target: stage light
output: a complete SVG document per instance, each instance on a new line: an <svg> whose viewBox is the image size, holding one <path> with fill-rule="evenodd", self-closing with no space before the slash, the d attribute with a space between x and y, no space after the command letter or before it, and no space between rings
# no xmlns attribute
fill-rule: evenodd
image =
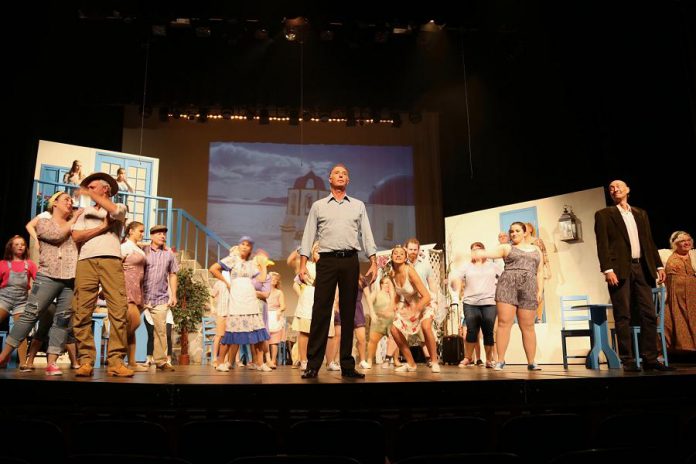
<svg viewBox="0 0 696 464"><path fill-rule="evenodd" d="M259 113L259 124L263 125L267 125L270 121L269 117L269 113L268 109L264 108L262 108Z"/></svg>
<svg viewBox="0 0 696 464"><path fill-rule="evenodd" d="M187 120L192 121L196 119L197 115L196 111L193 109L189 109L187 112Z"/></svg>
<svg viewBox="0 0 696 464"><path fill-rule="evenodd" d="M172 110L172 117L177 120L180 119L181 111L179 108L175 107Z"/></svg>
<svg viewBox="0 0 696 464"><path fill-rule="evenodd" d="M233 111L228 108L223 108L220 113L222 118L226 120L230 120L231 119L233 114L232 112Z"/></svg>
<svg viewBox="0 0 696 464"><path fill-rule="evenodd" d="M440 31L444 29L445 25L444 21L432 19L426 23L425 23L420 26L420 30L423 32L436 32Z"/></svg>
<svg viewBox="0 0 696 464"><path fill-rule="evenodd" d="M284 21L284 28L285 38L289 41L302 41L303 37L304 29L308 21L303 17L300 16L295 18L286 18Z"/></svg>

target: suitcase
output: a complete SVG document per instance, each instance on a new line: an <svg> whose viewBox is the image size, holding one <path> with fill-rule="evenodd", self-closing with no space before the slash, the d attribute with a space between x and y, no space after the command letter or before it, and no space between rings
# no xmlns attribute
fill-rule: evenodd
<svg viewBox="0 0 696 464"><path fill-rule="evenodd" d="M459 312L459 305L452 302L447 318L445 330L446 334L443 338L442 343L442 362L445 364L455 365L464 359L464 341L463 337L459 335L459 322L461 319Z"/></svg>

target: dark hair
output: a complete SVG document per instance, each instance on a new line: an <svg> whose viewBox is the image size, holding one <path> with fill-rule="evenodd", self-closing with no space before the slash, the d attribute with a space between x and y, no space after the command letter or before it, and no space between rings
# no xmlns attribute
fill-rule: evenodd
<svg viewBox="0 0 696 464"><path fill-rule="evenodd" d="M479 242L473 242L470 247L470 249L473 249L474 247L478 247L482 249L485 249L485 247L483 243Z"/></svg>
<svg viewBox="0 0 696 464"><path fill-rule="evenodd" d="M28 259L28 248L26 240L20 235L16 235L11 237L6 244L5 248L4 257L5 260L11 260L15 257L12 249L14 240L19 239L23 240L25 246L25 250L21 258L24 260Z"/></svg>
<svg viewBox="0 0 696 464"><path fill-rule="evenodd" d="M139 226L143 226L144 228L144 224L140 222L136 221L131 221L126 227L124 231L124 236L122 242L123 244L127 240L130 234L130 231Z"/></svg>
<svg viewBox="0 0 696 464"><path fill-rule="evenodd" d="M526 232L527 228L525 224L521 222L518 221L514 221L510 226L508 233L511 233L512 226L516 224L521 226L523 232Z"/></svg>

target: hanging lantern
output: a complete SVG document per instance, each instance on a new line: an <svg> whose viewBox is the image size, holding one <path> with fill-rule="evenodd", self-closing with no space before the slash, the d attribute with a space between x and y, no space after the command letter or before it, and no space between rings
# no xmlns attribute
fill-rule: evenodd
<svg viewBox="0 0 696 464"><path fill-rule="evenodd" d="M567 205L564 205L564 210L558 221L560 233L562 241L575 241L579 239L579 232L577 219L572 211L571 207Z"/></svg>

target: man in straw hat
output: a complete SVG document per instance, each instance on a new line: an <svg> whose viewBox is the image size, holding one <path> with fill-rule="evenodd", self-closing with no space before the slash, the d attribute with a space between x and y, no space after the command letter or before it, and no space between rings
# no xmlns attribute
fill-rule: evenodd
<svg viewBox="0 0 696 464"><path fill-rule="evenodd" d="M107 374L111 376L132 377L134 372L123 364L123 360L127 353L127 304L124 275L122 266L119 236L126 216L126 205L112 202L111 198L118 190L118 185L113 177L105 173L94 173L84 179L80 184L79 195L88 195L97 205L86 208L72 228L72 238L80 248L76 272L73 325L75 337L78 343L78 355L80 367L76 372L77 376L91 377L96 356L95 343L92 330L92 315L96 306L100 284L106 298L110 327Z"/></svg>

